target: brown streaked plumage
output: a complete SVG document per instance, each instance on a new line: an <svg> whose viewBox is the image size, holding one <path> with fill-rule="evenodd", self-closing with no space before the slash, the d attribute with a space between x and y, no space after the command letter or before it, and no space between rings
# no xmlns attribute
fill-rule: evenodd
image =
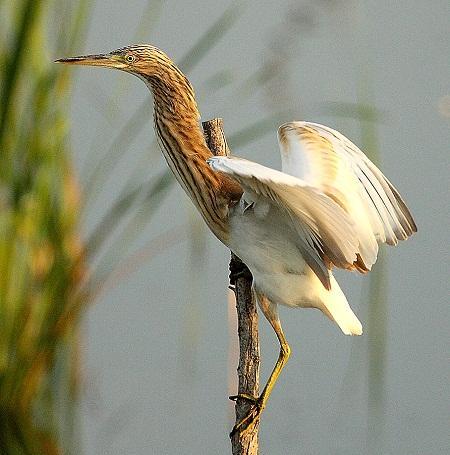
<svg viewBox="0 0 450 455"><path fill-rule="evenodd" d="M107 54L91 55L57 60L59 63L108 67L123 70L141 78L151 90L154 98L154 126L161 149L168 164L179 182L196 206L210 228L219 239L226 243L229 236L227 221L228 206L239 199L242 193L240 186L228 176L217 174L205 162L212 154L206 144L199 122L200 118L193 89L187 78L168 57L165 53L155 47L146 45L137 45L122 48Z"/></svg>
<svg viewBox="0 0 450 455"><path fill-rule="evenodd" d="M247 417L236 425L232 431L244 431L256 421L264 408L276 381L290 354L290 349L282 330L277 309L278 303L293 307L317 308L338 325L346 335L362 334L362 325L351 309L331 271L335 267L367 273L376 261L379 242L394 245L416 232L416 225L406 205L398 192L375 165L350 141L338 132L324 126L307 122L292 122L282 125L278 131L283 173L237 157L214 157L207 147L199 123L199 115L192 86L184 75L162 51L148 44L125 47L110 53L57 60L62 63L108 67L128 72L142 79L153 93L155 130L163 153L169 166L216 236L247 264L253 276L253 286L261 309L275 331L280 344L279 357L260 397L243 397L254 403Z"/></svg>

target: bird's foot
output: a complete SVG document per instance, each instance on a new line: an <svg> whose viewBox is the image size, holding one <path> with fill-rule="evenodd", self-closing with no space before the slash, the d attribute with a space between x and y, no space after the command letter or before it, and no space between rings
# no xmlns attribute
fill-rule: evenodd
<svg viewBox="0 0 450 455"><path fill-rule="evenodd" d="M248 431L251 430L258 421L261 414L265 406L265 404L262 397L254 397L250 395L246 394L237 394L239 395L230 396L229 398L234 401L241 399L245 400L251 403L251 405L245 417L235 424L230 434L230 439L237 433L244 434Z"/></svg>
<svg viewBox="0 0 450 455"><path fill-rule="evenodd" d="M237 401L238 399L242 399L248 401L252 404L255 404L259 399L259 397L255 397L249 394L244 393L240 393L240 394L229 396L229 399L232 401Z"/></svg>
<svg viewBox="0 0 450 455"><path fill-rule="evenodd" d="M245 264L244 264L239 260L237 260L233 259L230 263L230 272L229 276L230 284L234 286L236 284L236 280L239 278L245 278L251 282L253 278L252 275L250 271Z"/></svg>

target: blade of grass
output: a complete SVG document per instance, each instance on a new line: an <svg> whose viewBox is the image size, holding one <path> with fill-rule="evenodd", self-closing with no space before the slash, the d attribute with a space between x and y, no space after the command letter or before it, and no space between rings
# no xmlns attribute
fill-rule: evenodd
<svg viewBox="0 0 450 455"><path fill-rule="evenodd" d="M154 29L161 15L162 9L164 3L163 0L148 0L140 19L138 26L136 27L136 31L133 37L133 42L140 42L144 40L148 37L150 32Z"/></svg>
<svg viewBox="0 0 450 455"><path fill-rule="evenodd" d="M223 12L216 22L213 23L201 36L198 40L191 48L184 57L180 59L179 64L181 71L188 73L194 69L201 60L224 36L231 28L242 14L247 2L243 1L236 1L231 3L227 9Z"/></svg>
<svg viewBox="0 0 450 455"><path fill-rule="evenodd" d="M234 79L232 71L229 69L221 69L210 76L205 80L204 85L207 91L217 91L233 83Z"/></svg>
<svg viewBox="0 0 450 455"><path fill-rule="evenodd" d="M234 133L229 136L229 141L231 149L234 150L241 148L267 134L276 131L279 124L282 123L283 119L288 117L290 111L282 111L277 113L268 115L268 116L256 121Z"/></svg>
<svg viewBox="0 0 450 455"><path fill-rule="evenodd" d="M382 123L386 116L386 114L378 110L373 106L369 104L356 103L330 102L322 105L322 112L333 115L337 117L342 117L354 119L360 122L371 122Z"/></svg>
<svg viewBox="0 0 450 455"><path fill-rule="evenodd" d="M203 292L203 285L208 269L208 253L207 249L208 245L207 228L204 222L191 204L187 206L188 216L188 225L184 228L189 241L188 266L188 270L195 270L189 280L187 288L184 293L187 297L183 306L182 325L179 337L179 344L181 363L181 369L179 377L184 385L188 385L195 377L196 369L196 353L201 337L201 333L203 315L201 301Z"/></svg>
<svg viewBox="0 0 450 455"><path fill-rule="evenodd" d="M186 226L178 226L172 228L153 238L137 251L131 254L108 273L104 275L99 273L95 275L89 285L91 289L89 292L95 300L107 293L125 281L143 265L157 255L165 251L169 248L186 240Z"/></svg>
<svg viewBox="0 0 450 455"><path fill-rule="evenodd" d="M112 144L88 176L85 185L85 193L89 196L86 202L90 204L94 203L98 193L94 191L94 188L103 188L109 176L123 155L127 147L131 145L142 129L143 125L147 122L150 122L150 116L152 105L149 97L147 95L146 102L141 104L124 126L112 140Z"/></svg>
<svg viewBox="0 0 450 455"><path fill-rule="evenodd" d="M101 137L95 136L90 150L96 150L96 154L89 154L83 167L82 175L86 175L86 184L88 189L96 186L101 188L109 173L103 170L103 166L109 166L110 169L114 168L120 158L120 151L114 145L107 149L102 158L93 164L91 157L97 157L103 141ZM133 42L143 40L154 27L160 15L163 2L160 0L157 1L149 0L146 5L142 14L139 26L133 38ZM150 110L151 103L149 95L120 131L118 135L119 139L132 137L128 133L133 126L138 124L142 121L141 126L136 129L138 134L148 118L147 114ZM106 109L99 111L103 114L108 113L113 104L115 112L119 103L115 102L119 98L130 78L117 78L118 87L114 92L114 96L110 96ZM99 182L93 181L98 174ZM95 202L95 197L88 201L89 202ZM115 117L115 115L108 115L108 117ZM114 140L112 144L117 143ZM89 190L86 194L90 194Z"/></svg>
<svg viewBox="0 0 450 455"><path fill-rule="evenodd" d="M368 419L367 423L368 431L368 446L371 453L376 454L383 453L383 448L385 436L386 404L386 398L385 385L388 330L387 283L386 261L382 253L377 260L377 267L371 274L368 296L369 298L367 339L368 359Z"/></svg>
<svg viewBox="0 0 450 455"><path fill-rule="evenodd" d="M23 59L26 44L32 32L32 24L36 16L39 12L39 6L42 4L33 0L29 0L24 3L17 35L4 71L3 87L0 98L0 140L4 135L4 130L7 124L7 119L11 103L10 101L12 97L19 79L19 75Z"/></svg>
<svg viewBox="0 0 450 455"><path fill-rule="evenodd" d="M122 257L125 253L132 241L136 239L138 235L143 228L150 220L165 197L173 182L173 177L171 172L167 168L160 176L155 183L146 188L144 194L141 193L142 199L139 210L135 213L122 230L118 237L114 239L114 246L109 249L100 259L99 264L96 268L96 272L100 273L100 275L105 275L108 271L112 269L117 257Z"/></svg>
<svg viewBox="0 0 450 455"><path fill-rule="evenodd" d="M102 219L97 225L87 241L86 246L88 257L92 258L98 251L111 234L117 225L117 220L123 219L132 207L135 201L142 197L143 194L147 194L147 204L152 197L157 198L160 192L165 191L172 181L170 171L166 170L157 178L149 182L143 183L119 196L109 209Z"/></svg>
<svg viewBox="0 0 450 455"><path fill-rule="evenodd" d="M368 443L369 453L382 453L383 449L385 433L385 374L388 332L387 327L388 322L386 261L380 251L376 265L369 276L369 285L367 294L363 299L368 302L367 331L368 335L367 342L368 408L367 414L368 422ZM334 114L347 117L350 113L350 117L359 119L361 130L361 139L362 149L373 162L378 165L380 160L376 124L380 117L377 110L368 103L364 103L353 105L345 104L342 110L336 109ZM360 349L352 349L349 364L349 370L346 374L349 383L354 383L358 380L352 377L361 374L361 370L357 367L359 363ZM361 90L361 98L365 100L367 96L368 90ZM354 339L353 343L359 341Z"/></svg>

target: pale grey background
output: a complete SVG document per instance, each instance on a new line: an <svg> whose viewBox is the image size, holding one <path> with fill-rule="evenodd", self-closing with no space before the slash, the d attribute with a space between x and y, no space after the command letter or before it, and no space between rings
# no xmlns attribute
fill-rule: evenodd
<svg viewBox="0 0 450 455"><path fill-rule="evenodd" d="M326 123L360 143L360 127L358 121L334 117L328 103L361 101L361 92L383 113L382 122L377 125L383 170L405 196L420 228L417 236L395 249L385 247L390 275L388 293L389 318L386 388L385 437L376 450L384 454L425 455L450 453L448 251L448 158L450 139L450 41L450 3L446 0L425 1L253 1L233 28L189 75L197 91L203 119L223 116L229 134L250 121L286 107L294 110L294 118ZM189 239L161 252L100 298L87 314L83 341L84 381L81 420L84 452L89 455L102 454L229 453L228 432L231 428L228 379L234 368L227 355L230 343L227 301L227 275L228 251L204 229L178 185L130 250L134 251L168 228L182 224L201 232L193 246ZM367 450L367 375L361 338L345 337L318 312L282 309L281 315L293 355L272 396L261 426L261 454L365 454ZM94 69L77 69L73 111L73 139L78 169L96 152L93 139L96 134L104 141L113 139L118 123L127 120L147 93L143 83L123 73ZM160 16L145 40L162 48L177 62L229 4L222 0L161 1ZM96 1L86 45L78 53L107 51L131 43L146 2L142 1ZM116 171L110 177L84 224L89 232L139 160L148 152L153 133L149 116L147 129L132 142ZM255 87L251 97L236 97L236 86L263 63L280 55L280 77L264 88ZM273 166L280 166L275 131L233 153ZM276 359L278 345L266 322L261 320L263 380ZM355 311L365 319L364 302L360 303L362 277L339 274L339 279ZM230 69L234 83L212 94L205 82L212 74ZM206 249L198 255L205 265L192 272L192 250ZM156 153L149 167L149 175L166 165ZM354 381L350 396L343 392L349 377ZM351 345L358 354L349 361Z"/></svg>

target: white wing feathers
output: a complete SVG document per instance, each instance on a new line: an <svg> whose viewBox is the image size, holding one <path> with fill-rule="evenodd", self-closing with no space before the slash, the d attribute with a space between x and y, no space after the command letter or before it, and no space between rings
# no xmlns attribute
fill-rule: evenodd
<svg viewBox="0 0 450 455"><path fill-rule="evenodd" d="M413 219L403 200L397 191L376 166L349 140L340 133L322 125L306 122L290 122L281 126L278 131L278 137L282 161L283 172L296 177L327 195L343 208L352 221L358 238L359 246L356 251L359 257L355 265L361 272L369 270L376 260L378 249L377 241L394 245L410 236L417 230Z"/></svg>
<svg viewBox="0 0 450 455"><path fill-rule="evenodd" d="M245 192L255 196L259 199L263 198L288 215L299 235L299 246L308 264L314 271L326 288L330 290L330 279L328 270L331 262L340 268L353 268L353 263L357 260L358 240L351 220L344 210L331 199L298 178L283 173L244 159L233 157L213 157L208 159L208 163L214 170L228 174L241 184Z"/></svg>

